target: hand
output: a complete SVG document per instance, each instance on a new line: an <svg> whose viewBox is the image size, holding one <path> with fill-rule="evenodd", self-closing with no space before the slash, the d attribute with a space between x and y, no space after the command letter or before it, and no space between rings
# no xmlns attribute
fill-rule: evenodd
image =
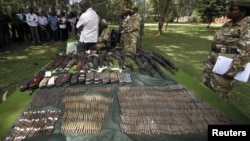
<svg viewBox="0 0 250 141"><path fill-rule="evenodd" d="M81 26L77 29L79 33L80 32L83 30L83 26Z"/></svg>

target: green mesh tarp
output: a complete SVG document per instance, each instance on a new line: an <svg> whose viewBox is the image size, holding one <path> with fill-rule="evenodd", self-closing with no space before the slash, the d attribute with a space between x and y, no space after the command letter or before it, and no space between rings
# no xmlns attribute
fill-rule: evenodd
<svg viewBox="0 0 250 141"><path fill-rule="evenodd" d="M113 99L113 104L109 106L108 112L105 117L102 127L98 135L88 134L69 135L65 135L61 132L62 120L62 115L58 120L55 125L52 135L39 135L24 139L26 140L31 141L45 140L48 141L61 141L65 140L70 141L153 141L151 140L158 141L168 140L179 141L202 141L207 140L207 133L203 132L184 134L177 135L169 134L156 133L146 134L142 133L136 134L128 134L123 132L121 128L121 122L122 124L121 115L121 107L119 103L118 94L120 88L137 88L135 87L144 88L158 87L173 86L178 85L179 83L167 76L163 79L156 71L153 76L151 76L135 70L136 71L126 72L129 73L132 80L132 83L122 84L118 82L107 84L89 84L67 85L63 87L49 88L51 91L59 89L63 89L65 90L69 88L86 88L87 91L77 95L80 96L102 96ZM43 107L33 107L29 105L25 111L36 110L50 110L48 109L57 110L65 110L60 102L54 102L56 103ZM111 91L108 93L98 92L94 92L94 88L110 88ZM63 99L71 96L65 94L61 94L61 99ZM184 85L183 88L177 91L183 92L187 90ZM199 105L197 104L195 109L199 109ZM42 90L38 90L37 94ZM198 97L197 101L201 100ZM171 97L176 97L172 95ZM210 108L209 110L214 110Z"/></svg>

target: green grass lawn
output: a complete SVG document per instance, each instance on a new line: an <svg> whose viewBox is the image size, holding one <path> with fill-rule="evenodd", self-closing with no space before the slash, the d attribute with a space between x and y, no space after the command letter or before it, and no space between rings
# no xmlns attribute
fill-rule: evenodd
<svg viewBox="0 0 250 141"><path fill-rule="evenodd" d="M49 42L51 43L46 43L42 45L33 45L29 43L15 44L11 45L6 52L0 52L0 75L1 77L0 82L0 86L3 90L8 91L7 100L3 102L1 100L0 109L0 139L4 137L9 129L17 118L18 115L25 109L27 104L32 100L33 96L28 94L28 92L21 92L17 89L17 85L27 78L33 76L54 58L57 53L61 52L65 52L66 46L66 42Z"/></svg>
<svg viewBox="0 0 250 141"><path fill-rule="evenodd" d="M193 91L219 109L224 110L226 114L232 118L242 120L243 123L249 122L250 114L250 91L250 83L242 83L238 85L229 100L226 102L219 98L207 88L201 85L201 76L203 68L203 62L207 56L214 33L218 30L221 25L212 25L211 28L206 28L207 25L201 24L169 24L167 32L166 30L161 37L157 37L157 24L145 24L145 30L143 38L143 48L147 50L153 50L165 55L170 60L181 70L177 75L168 74L181 83L185 84L188 88L193 88ZM35 46L27 43L23 44L15 44L10 47L8 52L0 53L0 87L9 91L7 101L0 103L0 137L2 138L16 119L17 115L21 113L32 98L25 92L21 92L17 91L16 86L17 85L26 78L36 74L36 73L53 59L58 52L65 52L66 42L51 42L51 43ZM117 28L117 26L110 26L110 28ZM196 89L197 85L201 86Z"/></svg>
<svg viewBox="0 0 250 141"><path fill-rule="evenodd" d="M54 58L57 53L61 51L65 51L66 46L66 42L51 42L41 45L33 45L29 43L15 44L12 45L8 47L8 51L0 53L0 77L1 75L0 83L0 87L5 90L9 90L9 96L16 89L16 85L20 82L29 77L36 74L36 73Z"/></svg>
<svg viewBox="0 0 250 141"><path fill-rule="evenodd" d="M156 37L157 31L157 24L146 24L145 27L143 47L148 50L155 50L163 54L174 63L178 67L184 72L198 81L201 82L201 77L203 69L203 62L206 58L209 51L214 34L219 29L221 25L216 24L212 24L211 28L207 28L207 25L203 24L169 24L166 32L165 30L161 37ZM233 93L227 102L231 105L235 107L250 118L250 83L240 83L235 89Z"/></svg>

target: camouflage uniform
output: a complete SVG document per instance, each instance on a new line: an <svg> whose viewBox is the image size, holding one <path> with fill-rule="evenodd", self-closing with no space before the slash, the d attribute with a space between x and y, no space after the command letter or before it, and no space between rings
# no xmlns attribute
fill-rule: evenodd
<svg viewBox="0 0 250 141"><path fill-rule="evenodd" d="M104 48L108 42L109 44L110 40L110 29L107 27L103 29L100 36L99 35L98 40L96 46L96 50L100 50L103 46ZM106 41L106 43L105 45L105 42L102 41Z"/></svg>
<svg viewBox="0 0 250 141"><path fill-rule="evenodd" d="M127 32L129 25L130 20L130 16L127 16L124 20L122 26L122 30L123 28L120 41L121 49L122 47L123 51L127 52L127 49L129 45L129 34Z"/></svg>
<svg viewBox="0 0 250 141"><path fill-rule="evenodd" d="M215 35L214 39L212 43L212 50L209 54L207 59L208 60L204 62L204 69L203 73L202 80L204 84L215 92L221 97L227 100L229 96L234 87L238 82L239 81L234 80L234 76L240 71L244 69L245 65L249 60L250 52L250 17L245 17L244 19L239 22L235 24L234 24L230 21L224 24L221 28ZM229 70L223 75L219 75L212 72L212 70L214 66L218 56L223 56L228 57L233 59L233 62Z"/></svg>
<svg viewBox="0 0 250 141"><path fill-rule="evenodd" d="M141 22L141 15L140 17L139 13L136 13L132 15L129 21L129 24L128 31L127 31L129 35L127 36L129 36L129 40L128 51L133 52L135 53L137 49L136 49L137 47L137 43L139 35L139 31Z"/></svg>

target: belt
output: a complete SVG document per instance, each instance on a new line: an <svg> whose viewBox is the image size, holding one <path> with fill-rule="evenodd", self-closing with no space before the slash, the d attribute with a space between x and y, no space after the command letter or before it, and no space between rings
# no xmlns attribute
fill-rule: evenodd
<svg viewBox="0 0 250 141"><path fill-rule="evenodd" d="M130 31L130 33L132 33L138 31L138 29L137 29Z"/></svg>
<svg viewBox="0 0 250 141"><path fill-rule="evenodd" d="M229 48L227 47L219 48L212 46L211 50L216 53L220 53L233 54L239 54L236 48Z"/></svg>

